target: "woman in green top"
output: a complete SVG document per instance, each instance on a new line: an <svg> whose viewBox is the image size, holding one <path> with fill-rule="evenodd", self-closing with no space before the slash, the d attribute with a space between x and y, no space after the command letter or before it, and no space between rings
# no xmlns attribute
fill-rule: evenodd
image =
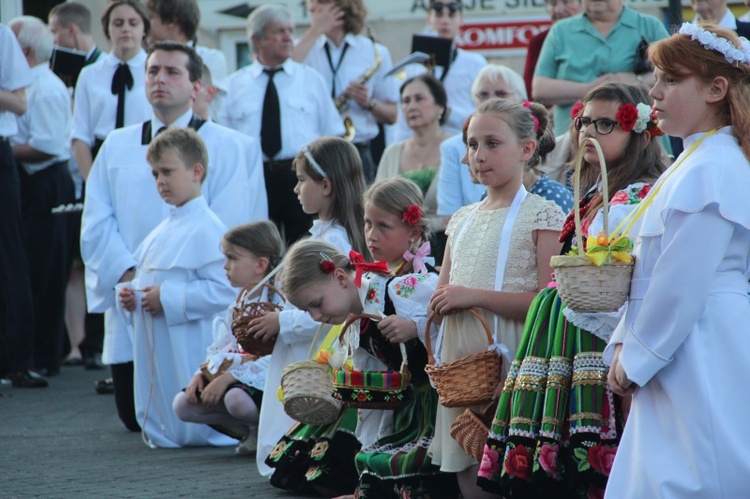
<svg viewBox="0 0 750 499"><path fill-rule="evenodd" d="M431 243L436 264L440 263L445 242L445 236L441 221L437 214L437 178L441 160L440 153L440 144L451 136L440 128L447 119L448 109L446 92L441 82L430 74L424 73L406 80L400 90L402 110L407 123L413 133L412 137L391 145L385 150L378 167L376 181L383 180L400 174L416 183L425 195L425 214L430 222L430 231L435 235Z"/></svg>
<svg viewBox="0 0 750 499"><path fill-rule="evenodd" d="M573 104L584 97L590 90L605 82L614 82L643 85L646 90L650 89L654 81L650 68L639 61L639 49L644 42L649 43L668 37L668 33L662 21L650 15L639 13L623 5L624 0L583 0L583 13L559 21L553 25L543 44L532 82L534 98L546 105L554 105L554 130L556 136L566 133L570 125L570 111Z"/></svg>

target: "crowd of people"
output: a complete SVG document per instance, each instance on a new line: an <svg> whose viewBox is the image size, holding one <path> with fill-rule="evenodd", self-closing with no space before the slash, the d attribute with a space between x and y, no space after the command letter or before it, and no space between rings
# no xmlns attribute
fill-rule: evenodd
<svg viewBox="0 0 750 499"><path fill-rule="evenodd" d="M614 0L548 0L553 27L531 41L525 75L454 46L463 19L462 2L431 0L427 20L436 37L452 40L447 66L407 65L399 82L388 49L364 31L368 11L363 0L306 0L312 23L297 41L290 11L276 4L256 7L246 19L252 62L228 76L223 53L196 44L201 11L193 0L112 0L100 19L111 52L95 47L90 10L78 2L65 2L52 9L47 22L25 15L0 26L0 375L17 388L44 388L63 365L112 370L95 390L113 395L118 418L150 447L235 446L235 453L254 455L258 472L281 490L332 497L675 497L743 497L750 461L745 455L750 432L739 417L749 404L733 387L748 374L750 351L743 327L750 322L750 219L742 198L750 189L750 48L748 23L735 19L724 2L693 0L696 20L669 31L661 21ZM628 302L614 313L581 312L568 309L554 280L551 257L598 248L631 262L628 250L613 246L627 237L636 242ZM292 407L291 374L313 364L335 379L336 414L323 423ZM483 355L499 366L489 381L490 403L449 403L452 391L467 401L477 380L462 379L447 387L436 378L441 370ZM85 54L85 65L70 89L50 68L55 45ZM487 418L479 447L457 436L466 413Z"/></svg>

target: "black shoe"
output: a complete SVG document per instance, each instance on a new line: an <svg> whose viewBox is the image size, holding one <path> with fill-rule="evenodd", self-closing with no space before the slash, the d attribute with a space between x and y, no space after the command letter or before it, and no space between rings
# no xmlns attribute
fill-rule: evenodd
<svg viewBox="0 0 750 499"><path fill-rule="evenodd" d="M75 357L71 358L67 358L63 361L62 365L68 367L80 366L84 364L84 362L82 358L78 357Z"/></svg>
<svg viewBox="0 0 750 499"><path fill-rule="evenodd" d="M100 370L104 368L104 366L102 362L100 353L95 353L93 354L86 354L84 357L84 363L85 369L90 370Z"/></svg>
<svg viewBox="0 0 750 499"><path fill-rule="evenodd" d="M10 379L13 387L18 388L42 388L48 386L48 381L41 375L28 369L9 374L7 379Z"/></svg>
<svg viewBox="0 0 750 499"><path fill-rule="evenodd" d="M95 389L98 394L110 394L114 393L114 386L112 377L107 379L101 380L95 382Z"/></svg>

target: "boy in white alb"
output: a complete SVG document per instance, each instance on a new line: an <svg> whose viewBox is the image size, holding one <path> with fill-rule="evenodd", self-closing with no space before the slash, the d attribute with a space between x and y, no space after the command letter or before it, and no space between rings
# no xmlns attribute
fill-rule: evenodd
<svg viewBox="0 0 750 499"><path fill-rule="evenodd" d="M182 422L172 411L172 398L190 381L196 365L201 364L206 348L212 343L211 326L214 317L225 310L236 294L225 277L220 242L227 228L211 210L201 192L201 185L206 175L208 159L205 144L194 130L174 127L162 132L150 145L147 156L160 195L165 202L174 207L169 216L146 237L133 255L138 263L133 281L117 285L118 309L132 326L135 404L137 421L141 426L145 442L150 446L171 447L206 445L233 445L233 440L205 426Z"/></svg>

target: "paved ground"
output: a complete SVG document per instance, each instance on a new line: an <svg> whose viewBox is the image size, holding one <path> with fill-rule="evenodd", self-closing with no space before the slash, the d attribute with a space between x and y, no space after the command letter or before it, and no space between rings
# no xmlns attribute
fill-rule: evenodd
<svg viewBox="0 0 750 499"><path fill-rule="evenodd" d="M128 432L116 416L113 396L95 394L93 381L103 378L104 371L87 371L80 367L66 367L60 376L50 378L50 386L45 389L14 389L7 385L0 385L0 498L25 498L29 497L76 498L220 497L241 496L253 498L280 497L297 497L274 489L256 470L254 458L234 455L233 448L193 448L172 450L164 449L151 450L142 443L140 434Z"/></svg>

